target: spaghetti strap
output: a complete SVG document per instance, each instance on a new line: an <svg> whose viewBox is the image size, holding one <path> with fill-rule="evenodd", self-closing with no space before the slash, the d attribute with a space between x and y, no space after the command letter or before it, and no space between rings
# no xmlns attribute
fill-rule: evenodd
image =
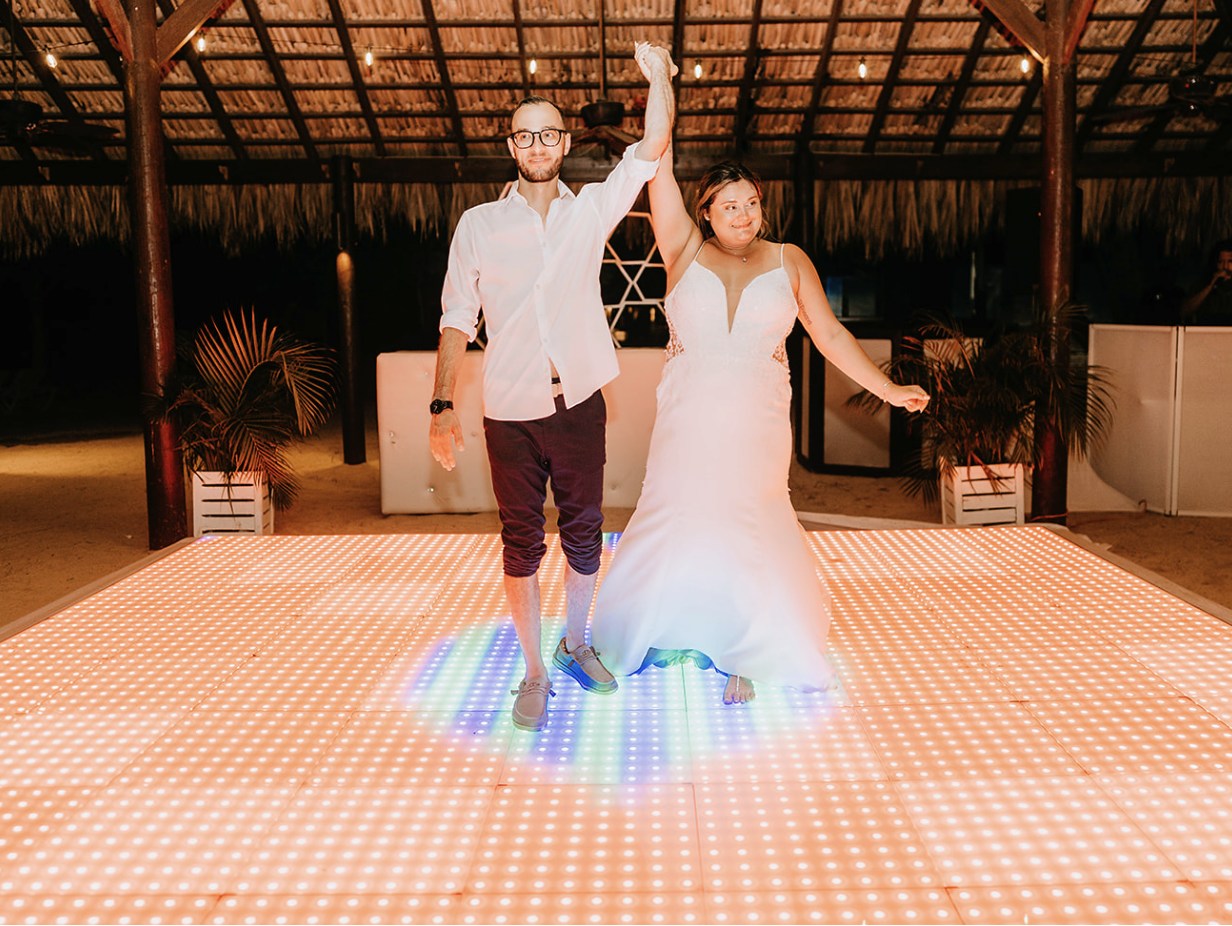
<svg viewBox="0 0 1232 926"><path fill-rule="evenodd" d="M780 268L784 267L784 256L785 242L780 244Z"/></svg>

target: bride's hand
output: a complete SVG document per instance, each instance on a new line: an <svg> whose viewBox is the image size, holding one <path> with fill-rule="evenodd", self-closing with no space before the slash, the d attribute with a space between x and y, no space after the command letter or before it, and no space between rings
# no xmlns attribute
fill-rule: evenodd
<svg viewBox="0 0 1232 926"><path fill-rule="evenodd" d="M919 385L909 385L905 386L890 384L886 388L882 396L883 400L896 407L904 408L910 412L919 412L924 410L930 401L930 397Z"/></svg>

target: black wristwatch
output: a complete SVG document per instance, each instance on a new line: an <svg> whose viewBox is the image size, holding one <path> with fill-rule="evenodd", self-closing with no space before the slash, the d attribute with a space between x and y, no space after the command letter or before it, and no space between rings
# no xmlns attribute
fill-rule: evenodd
<svg viewBox="0 0 1232 926"><path fill-rule="evenodd" d="M433 399L430 404L430 413L434 416L438 415L448 409L453 409L453 402L439 399Z"/></svg>

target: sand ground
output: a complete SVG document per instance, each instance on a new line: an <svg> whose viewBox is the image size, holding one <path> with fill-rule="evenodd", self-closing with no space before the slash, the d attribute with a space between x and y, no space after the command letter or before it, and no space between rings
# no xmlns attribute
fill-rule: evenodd
<svg viewBox="0 0 1232 926"><path fill-rule="evenodd" d="M148 557L142 437L135 433L84 437L65 435L0 446L0 627ZM368 428L368 463L345 465L340 432L335 426L295 450L295 464L304 481L296 505L276 517L278 534L496 532L499 528L495 513L460 515L383 515L380 510L379 459L375 427ZM1226 608L1232 608L1232 518L1166 517L1154 514L1081 512L1070 515L1068 528L1112 552ZM904 495L895 479L813 474L794 464L791 476L792 501L797 511L856 517L940 523L940 510ZM604 529L622 530L631 510L608 509Z"/></svg>

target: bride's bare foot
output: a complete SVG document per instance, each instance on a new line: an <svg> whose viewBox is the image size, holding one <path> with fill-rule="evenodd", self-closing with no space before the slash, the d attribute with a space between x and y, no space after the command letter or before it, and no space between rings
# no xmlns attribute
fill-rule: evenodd
<svg viewBox="0 0 1232 926"><path fill-rule="evenodd" d="M753 683L750 679L736 675L729 675L723 698L723 704L743 703L754 700L756 696Z"/></svg>

